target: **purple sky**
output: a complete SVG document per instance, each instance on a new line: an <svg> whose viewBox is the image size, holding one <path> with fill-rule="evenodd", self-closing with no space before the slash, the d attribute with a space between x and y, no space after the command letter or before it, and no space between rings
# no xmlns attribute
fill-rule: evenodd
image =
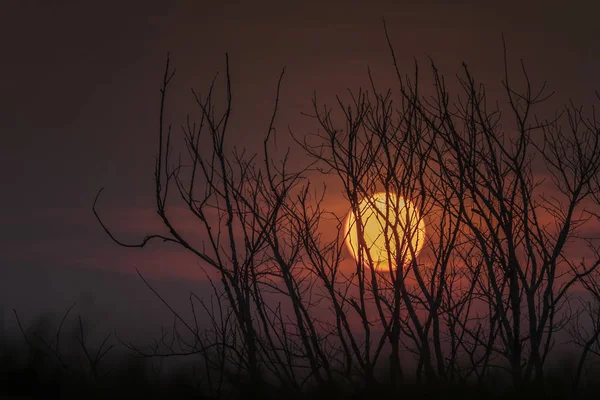
<svg viewBox="0 0 600 400"><path fill-rule="evenodd" d="M160 304L133 273L135 267L152 277L157 287L178 303L186 300L177 294L206 287L193 259L171 247L155 246L148 250L122 249L109 240L95 220L90 207L98 188L106 187L99 210L123 238L137 239L158 225L153 207L152 180L160 81L167 51L178 71L169 97L168 116L176 127L194 107L189 88L204 90L216 72L224 70L224 54L229 51L234 89L234 113L230 141L251 148L268 124L278 73L286 65L278 124L283 133L289 124L297 133L315 129L314 122L299 114L309 111L313 89L322 100L331 104L338 93L367 84L367 66L371 67L381 88L396 84L380 18L385 17L403 70L410 74L414 57L425 66L430 55L451 78L459 71L461 62L466 61L477 77L497 89L502 75L501 33L505 33L510 55L515 62L524 57L532 76L540 82L547 79L557 98L592 105L594 89L600 89L600 27L597 22L598 6L589 1L501 1L487 7L468 0L452 6L441 0L409 1L255 1L251 2L161 1L127 1L82 2L71 0L42 1L6 0L0 7L0 45L3 55L0 64L0 133L0 177L3 189L0 198L0 302L7 327L14 307L28 319L45 312L60 312L79 299L105 328L132 329L155 318Z"/></svg>

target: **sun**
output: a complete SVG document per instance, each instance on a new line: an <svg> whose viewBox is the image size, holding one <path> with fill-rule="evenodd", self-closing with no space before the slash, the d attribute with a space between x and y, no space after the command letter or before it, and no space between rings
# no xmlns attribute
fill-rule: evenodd
<svg viewBox="0 0 600 400"><path fill-rule="evenodd" d="M405 265L412 261L413 254L417 256L424 244L425 238L425 224L418 211L412 203L392 193L380 192L361 200L359 204L359 212L363 226L364 237L366 247L362 248L362 262L366 265L370 265L377 270L388 270L399 262ZM359 254L358 225L352 209L347 216L344 231L347 246L355 260L359 261Z"/></svg>

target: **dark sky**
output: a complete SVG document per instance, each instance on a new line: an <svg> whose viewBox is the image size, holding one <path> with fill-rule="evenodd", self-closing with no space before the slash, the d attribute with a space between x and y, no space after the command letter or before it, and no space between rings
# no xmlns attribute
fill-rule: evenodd
<svg viewBox="0 0 600 400"><path fill-rule="evenodd" d="M334 95L367 84L367 66L371 66L380 87L393 86L392 68L380 18L385 17L403 70L410 74L414 58L426 65L428 55L452 78L465 60L478 78L497 88L502 74L502 32L505 36L512 62L524 57L531 74L539 82L547 80L559 99L592 104L594 89L600 89L600 26L597 22L598 8L593 1L544 1L452 2L440 0L354 1L132 1L4 0L0 6L0 132L3 140L0 149L0 304L8 327L15 307L28 319L45 312L59 312L78 299L103 327L131 329L153 319L160 304L133 273L136 267L151 277L158 288L175 301L182 301L177 295L195 288L201 292L205 286L194 260L169 247L155 246L147 251L122 249L110 242L93 217L91 206L99 187L107 187L99 208L110 224L126 238L140 237L157 225L152 200L152 178L160 81L167 51L178 71L169 97L168 116L176 127L194 107L189 88L205 89L216 72L224 70L225 52L229 52L234 90L234 113L230 140L239 146L251 148L268 124L278 73L286 65L278 125L284 133L288 124L298 133L315 128L300 112L309 111L313 89L323 101L333 103Z"/></svg>

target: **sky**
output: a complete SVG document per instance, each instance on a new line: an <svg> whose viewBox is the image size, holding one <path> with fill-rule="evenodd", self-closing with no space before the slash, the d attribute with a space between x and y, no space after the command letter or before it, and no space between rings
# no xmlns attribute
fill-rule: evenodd
<svg viewBox="0 0 600 400"><path fill-rule="evenodd" d="M163 317L160 303L134 273L137 267L165 296L183 307L188 291L206 292L207 286L194 258L170 246L152 246L148 249L123 249L110 241L94 218L91 207L99 188L106 188L98 208L108 223L125 240L137 239L159 226L153 203L153 159L155 152L160 86L166 56L168 52L177 71L168 100L167 119L177 127L194 108L190 87L204 91L217 72L224 72L225 53L229 53L234 99L234 114L230 134L231 143L252 149L268 125L279 72L286 66L277 125L285 133L288 126L300 134L316 127L300 112L310 112L312 93L331 105L336 95L368 84L366 67L370 67L380 88L394 85L393 70L381 22L384 16L403 71L410 73L415 59L424 65L431 56L442 71L453 78L464 60L479 79L498 89L502 73L502 33L513 65L522 57L537 82L547 80L559 99L598 105L593 91L600 88L600 27L597 23L598 7L593 1L519 1L485 2L428 0L422 1L217 1L145 1L5 0L0 7L0 91L0 179L2 183L0 202L0 312L6 327L14 327L13 308L27 321L45 313L61 313L76 300L80 311L92 316L102 329L115 329L141 336L140 326L155 326ZM292 143L283 133L282 144ZM331 207L344 207L342 200Z"/></svg>

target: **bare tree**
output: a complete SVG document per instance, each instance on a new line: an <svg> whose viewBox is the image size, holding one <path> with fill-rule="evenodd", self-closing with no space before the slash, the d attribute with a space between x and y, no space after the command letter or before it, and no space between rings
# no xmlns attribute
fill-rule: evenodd
<svg viewBox="0 0 600 400"><path fill-rule="evenodd" d="M490 374L507 371L517 390L531 383L543 383L546 361L554 345L556 333L576 321L572 308L572 289L580 284L595 296L599 249L593 240L578 234L583 225L599 214L600 125L572 103L549 120L535 114L538 106L549 98L544 85L536 90L523 65L524 90L517 90L510 79L507 61L503 83L509 111L503 114L465 64L454 93L431 60L432 85L424 91L417 63L412 77L402 75L386 29L399 91L380 91L369 71L370 89L350 93L347 101L338 96L335 109L313 100L313 117L319 129L317 133L290 134L307 156L306 165L292 170L288 152L280 159L273 159L275 125L283 70L276 87L273 111L264 132L262 150L254 155L228 145L233 86L226 58L226 102L220 113L214 99L215 79L203 96L192 90L201 118L181 126L188 160L174 159L171 127L163 121L167 90L174 73L167 59L161 92L155 180L156 209L169 234L150 234L137 244L122 243L103 222L96 209L100 191L94 203L94 213L109 236L123 247L143 247L154 239L179 244L217 274L210 302L191 294L192 323L164 302L192 339L188 342L174 327L170 341L162 337L151 352L137 351L146 356L202 355L207 367L209 391L216 396L224 393L224 381L246 380L248 390L261 391L269 384L303 390L313 384L322 389L341 382L373 391L383 379L394 387L412 377L428 383L485 383ZM340 182L357 230L356 261L348 264L345 234L325 237L322 226L334 224L344 234L346 217L326 210L327 187L318 188L307 178L316 172ZM363 203L377 210L385 256L378 260L364 234L368 222ZM172 220L169 205L178 200L199 223L199 237L188 237ZM593 322L589 336L575 336L583 349L576 378L578 383L587 357L594 352L600 330L594 309L587 307ZM575 243L585 243L594 251L592 261L576 261L567 251ZM211 329L201 330L198 324L198 305L210 317ZM371 195L380 192L398 194L385 197L385 207L378 207ZM426 244L419 243L421 219L426 225ZM388 370L384 377L377 371L386 353Z"/></svg>

